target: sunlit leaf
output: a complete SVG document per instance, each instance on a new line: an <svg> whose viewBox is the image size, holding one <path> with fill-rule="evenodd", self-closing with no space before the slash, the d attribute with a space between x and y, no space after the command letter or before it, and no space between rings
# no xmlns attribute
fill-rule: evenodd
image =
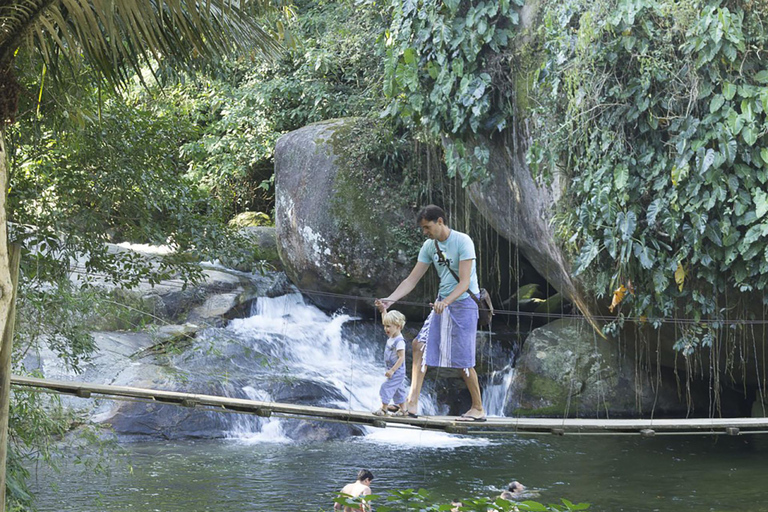
<svg viewBox="0 0 768 512"><path fill-rule="evenodd" d="M683 291L684 284L686 277L686 271L681 261L678 265L676 270L674 274L675 281L678 286L679 291Z"/></svg>

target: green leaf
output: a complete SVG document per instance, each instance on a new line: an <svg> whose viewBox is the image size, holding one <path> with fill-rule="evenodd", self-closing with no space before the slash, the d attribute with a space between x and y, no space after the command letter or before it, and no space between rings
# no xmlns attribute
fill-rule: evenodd
<svg viewBox="0 0 768 512"><path fill-rule="evenodd" d="M444 0L444 4L448 7L451 12L456 12L461 2L461 0Z"/></svg>
<svg viewBox="0 0 768 512"><path fill-rule="evenodd" d="M416 62L416 52L414 48L413 48L408 47L403 53L403 58L406 64L412 64Z"/></svg>
<svg viewBox="0 0 768 512"><path fill-rule="evenodd" d="M540 503L532 501L523 501L518 504L518 508L522 511L539 512L547 512L547 507Z"/></svg>
<svg viewBox="0 0 768 512"><path fill-rule="evenodd" d="M709 109L710 113L714 113L719 110L724 105L725 99L722 94L717 94L711 99Z"/></svg>
<svg viewBox="0 0 768 512"><path fill-rule="evenodd" d="M755 212L757 219L763 217L768 211L768 195L765 191L755 188L752 192L753 199L755 206Z"/></svg>
<svg viewBox="0 0 768 512"><path fill-rule="evenodd" d="M750 248L750 246L761 238L765 236L768 231L768 224L764 223L762 224L754 225L749 229L742 239L739 245L739 252L742 254L746 253Z"/></svg>
<svg viewBox="0 0 768 512"><path fill-rule="evenodd" d="M762 70L755 75L754 78L757 82L764 84L768 84L768 70Z"/></svg>
<svg viewBox="0 0 768 512"><path fill-rule="evenodd" d="M744 119L746 123L751 123L753 120L753 114L752 101L749 99L744 99L741 103L741 115Z"/></svg>
<svg viewBox="0 0 768 512"><path fill-rule="evenodd" d="M637 221L636 214L632 211L627 212L619 212L617 219L617 226L622 235L622 240L627 240L633 235L636 228Z"/></svg>
<svg viewBox="0 0 768 512"><path fill-rule="evenodd" d="M734 136L739 134L744 125L744 118L740 115L734 110L730 110L728 117L728 125L731 131Z"/></svg>
<svg viewBox="0 0 768 512"><path fill-rule="evenodd" d="M723 91L723 95L726 100L732 100L735 95L737 91L737 87L733 84L725 82L722 87Z"/></svg>
<svg viewBox="0 0 768 512"><path fill-rule="evenodd" d="M768 165L768 148L762 148L760 154L761 157L765 164Z"/></svg>
<svg viewBox="0 0 768 512"><path fill-rule="evenodd" d="M658 198L652 201L648 206L646 219L649 227L654 227L656 223L657 217L662 203L662 199Z"/></svg>
<svg viewBox="0 0 768 512"><path fill-rule="evenodd" d="M599 253L599 245L592 239L590 237L582 247L579 255L575 262L575 266L574 275L578 275L587 268Z"/></svg>
<svg viewBox="0 0 768 512"><path fill-rule="evenodd" d="M749 146L753 146L757 140L758 135L753 125L749 124L742 129L741 134L743 139Z"/></svg>
<svg viewBox="0 0 768 512"><path fill-rule="evenodd" d="M654 267L654 262L652 250L646 246L638 244L634 246L634 251L635 255L639 260L642 267L646 269L650 269Z"/></svg>
<svg viewBox="0 0 768 512"><path fill-rule="evenodd" d="M628 167L624 164L617 166L614 170L614 182L616 190L622 190L626 185L628 181L629 173Z"/></svg>
<svg viewBox="0 0 768 512"><path fill-rule="evenodd" d="M711 148L707 150L707 151L702 161L701 167L700 174L704 174L711 166L715 162L716 152Z"/></svg>
<svg viewBox="0 0 768 512"><path fill-rule="evenodd" d="M439 74L440 68L439 66L434 63L434 61L429 61L427 64L427 69L428 73L433 80L436 80Z"/></svg>

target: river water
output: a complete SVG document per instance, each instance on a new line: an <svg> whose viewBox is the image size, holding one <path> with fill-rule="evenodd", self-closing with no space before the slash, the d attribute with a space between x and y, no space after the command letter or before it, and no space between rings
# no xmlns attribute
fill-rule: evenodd
<svg viewBox="0 0 768 512"><path fill-rule="evenodd" d="M438 502L449 502L454 498L498 495L507 482L516 478L534 491L533 500L556 504L561 498L590 503L593 511L768 511L768 436L658 436L650 439L637 436L520 435L499 437L459 436L404 428L366 429L366 434L342 440L297 442L286 436L283 419L233 415L228 439L209 440L121 442L122 454L105 463L111 470L109 476L82 470L81 460L63 453L59 472L33 467L38 510L45 512L81 511L86 512L143 511L178 512L329 511L334 492L353 479L358 469L367 468L374 472L373 492L409 488L426 488ZM383 378L380 357L385 336L371 343L369 329L362 336L347 328L353 319L346 315L327 316L296 295L260 300L251 318L233 321L226 329L208 333L209 339L229 339L227 357L231 358L231 374L248 365L243 353L255 354L281 364L265 364L253 372L263 374L243 388L246 395L270 401L260 385L265 373L268 379L307 378L335 388L340 408L371 409L377 404L377 389ZM512 369L506 368L485 389L485 401L490 413L500 414ZM445 408L427 397L421 407L429 414L439 413ZM234 338L243 347L242 353L230 350Z"/></svg>

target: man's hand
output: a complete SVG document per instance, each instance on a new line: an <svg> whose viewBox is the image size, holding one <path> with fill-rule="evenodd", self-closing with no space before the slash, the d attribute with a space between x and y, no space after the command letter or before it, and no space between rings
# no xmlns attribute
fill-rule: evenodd
<svg viewBox="0 0 768 512"><path fill-rule="evenodd" d="M379 310L382 315L386 312L389 306L395 302L387 299L376 299L375 301L375 305Z"/></svg>
<svg viewBox="0 0 768 512"><path fill-rule="evenodd" d="M448 303L444 301L438 301L434 303L429 304L437 314L442 314L443 311L448 307Z"/></svg>
<svg viewBox="0 0 768 512"><path fill-rule="evenodd" d="M393 373L391 370L387 370L389 371L385 372L385 376L389 379L392 377Z"/></svg>

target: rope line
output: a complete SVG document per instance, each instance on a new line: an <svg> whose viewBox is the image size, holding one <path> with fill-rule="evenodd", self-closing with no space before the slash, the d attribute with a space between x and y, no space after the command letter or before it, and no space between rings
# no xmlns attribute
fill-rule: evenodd
<svg viewBox="0 0 768 512"><path fill-rule="evenodd" d="M680 317L661 317L624 316L594 315L594 319L606 322L620 321L644 324L668 323L697 325L706 324L719 324L731 326L738 325L768 325L768 319L700 319ZM494 309L494 315L540 318L562 319L564 318L587 319L582 313L543 313L498 309ZM359 302L363 301L371 303L378 298L329 292L308 290L296 288L301 294L309 296L321 296L339 298ZM429 307L429 303L398 300L394 303L408 306ZM455 304L451 307L462 307Z"/></svg>

